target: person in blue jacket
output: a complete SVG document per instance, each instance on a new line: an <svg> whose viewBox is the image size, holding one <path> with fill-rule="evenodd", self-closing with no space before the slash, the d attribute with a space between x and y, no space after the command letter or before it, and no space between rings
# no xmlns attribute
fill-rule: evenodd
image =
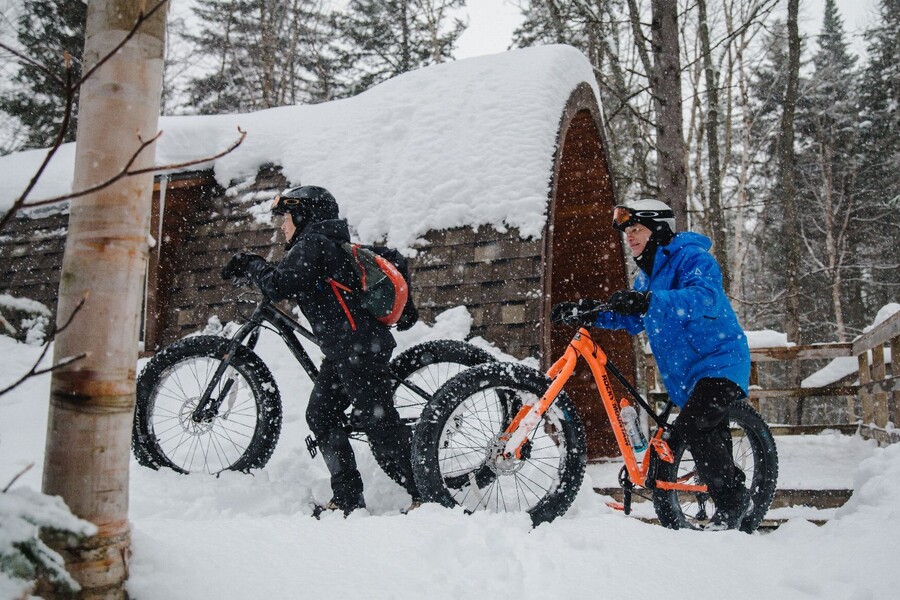
<svg viewBox="0 0 900 600"><path fill-rule="evenodd" d="M624 329L633 335L645 330L669 397L681 410L672 427L673 434L686 437L700 476L707 485L716 510L708 526L712 529L735 529L751 507L743 471L734 463L727 412L729 406L747 395L750 370L750 354L747 339L725 294L719 265L708 251L712 244L707 237L691 232L675 232L674 214L668 205L657 200L643 199L615 207L613 225L622 232L639 269L633 289L615 292L608 301L610 311L600 312L590 325L609 329ZM583 299L577 303L564 303L554 307L550 318L561 322L584 323L584 313L592 314L600 302Z"/></svg>

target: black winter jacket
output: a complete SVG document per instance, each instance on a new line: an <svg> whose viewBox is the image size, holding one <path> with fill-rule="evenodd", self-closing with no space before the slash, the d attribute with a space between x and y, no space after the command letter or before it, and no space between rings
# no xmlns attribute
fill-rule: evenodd
<svg viewBox="0 0 900 600"><path fill-rule="evenodd" d="M350 257L339 245L350 240L348 225L345 220L337 219L314 223L294 234L297 238L282 260L275 264L260 259L249 264L247 272L256 286L273 301L294 299L309 322L323 352L328 359L346 358L355 355L369 355L393 350L395 342L389 328L367 312L360 304L354 294L343 291L340 286L353 287L358 277Z"/></svg>

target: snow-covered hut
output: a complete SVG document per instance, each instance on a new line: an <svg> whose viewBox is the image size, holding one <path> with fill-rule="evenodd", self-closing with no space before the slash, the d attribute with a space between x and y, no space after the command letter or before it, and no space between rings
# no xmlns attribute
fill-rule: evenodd
<svg viewBox="0 0 900 600"><path fill-rule="evenodd" d="M412 257L414 296L426 321L452 306L467 305L473 319L472 334L483 336L513 355L539 357L545 365L564 348L571 331L550 326L546 317L552 304L583 296L603 298L628 284L624 256L610 224L614 199L594 72L585 57L571 46L546 46L441 64L399 76L355 97L316 105L282 107L248 114L161 118L162 139L157 143L157 164L174 164L218 153L237 139L239 127L248 133L240 148L210 164L157 177L144 337L149 351L202 327L212 315L224 321L235 317L230 285L219 279L220 267L234 251L246 249L278 258L282 247L266 208L273 194L290 185L317 184L333 191L358 240L400 247ZM24 211L0 237L0 293L37 300L54 308L67 221L65 206ZM26 185L45 152L29 151L0 158L0 211L5 210ZM75 145L65 145L51 163L31 198L49 197L70 191ZM568 386L589 422L593 445L602 443L608 424L598 406L588 378ZM613 359L627 373L634 373L633 345L625 335L612 333L599 336Z"/></svg>

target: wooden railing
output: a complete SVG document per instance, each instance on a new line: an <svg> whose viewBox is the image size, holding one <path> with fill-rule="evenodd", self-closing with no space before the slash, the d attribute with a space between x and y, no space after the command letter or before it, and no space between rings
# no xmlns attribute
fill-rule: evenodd
<svg viewBox="0 0 900 600"><path fill-rule="evenodd" d="M900 362L897 358L900 347L900 312L850 343L835 343L785 347L755 348L751 350L751 385L749 401L759 410L763 402L784 402L785 422L772 427L776 433L815 433L827 428L850 432L856 431L883 444L900 441ZM777 381L793 380L799 382L803 362L828 360L843 357L855 357L857 370L851 378L852 383L840 383L817 387L767 385L761 372L773 363L783 363L784 372ZM804 423L801 417L805 401L814 398L826 398L834 402L845 402L845 409L832 411L841 414L841 418L832 418L830 422ZM664 402L666 395L659 380L652 354L646 356L646 382L650 399ZM885 346L889 346L891 359L887 359Z"/></svg>
<svg viewBox="0 0 900 600"><path fill-rule="evenodd" d="M900 313L896 313L882 324L862 336L853 343L852 354L857 357L859 368L859 394L861 409L861 421L863 425L879 443L900 441L900 432L894 430L893 425L900 425L900 360L897 355L900 351ZM889 345L891 356L891 374L888 375L886 367L885 345Z"/></svg>

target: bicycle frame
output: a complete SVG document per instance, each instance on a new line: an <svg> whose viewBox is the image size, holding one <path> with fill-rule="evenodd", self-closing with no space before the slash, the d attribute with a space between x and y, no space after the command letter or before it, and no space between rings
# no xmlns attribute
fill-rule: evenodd
<svg viewBox="0 0 900 600"><path fill-rule="evenodd" d="M264 297L246 322L231 336L231 342L227 347L224 355L219 357L220 363L205 390L191 416L193 421L199 423L215 418L223 402L230 392L234 382L233 375L224 383L218 396L214 396L216 387L225 375L238 346L243 345L250 349L254 348L259 338L261 328L267 323L272 326L287 346L293 356L315 383L319 371L296 335L298 335L317 345L319 344L313 333L298 323L288 314L273 304L271 300ZM415 384L395 376L397 381L425 399L430 399L432 396Z"/></svg>
<svg viewBox="0 0 900 600"><path fill-rule="evenodd" d="M500 451L504 459L519 458L531 432L558 396L573 373L580 356L588 363L625 463L628 481L638 487L704 493L708 490L706 485L691 485L681 482L657 481L651 471L653 455L668 463L674 462L674 456L664 437L669 407L661 415L656 413L608 359L604 351L592 338L588 330L582 327L577 331L562 357L549 368L547 375L552 381L550 387L536 403L523 405L500 438L505 444ZM611 372L629 393L647 412L659 426L649 441L648 448L639 465L637 455L628 440L620 413L622 407L628 404L625 398L617 402L609 378Z"/></svg>

